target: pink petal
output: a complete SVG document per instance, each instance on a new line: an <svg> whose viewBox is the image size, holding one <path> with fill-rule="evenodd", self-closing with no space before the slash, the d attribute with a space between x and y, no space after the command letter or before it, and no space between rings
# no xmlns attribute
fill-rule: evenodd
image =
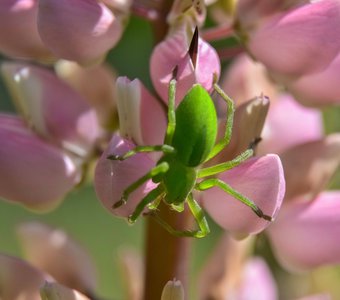
<svg viewBox="0 0 340 300"><path fill-rule="evenodd" d="M285 151L280 155L285 172L286 184L286 199L291 199L302 195L307 198L312 199L318 194L327 186L337 170L340 164L340 134L336 134L334 133L322 139L298 145Z"/></svg>
<svg viewBox="0 0 340 300"><path fill-rule="evenodd" d="M240 283L238 287L232 295L236 299L241 300L254 299L269 300L278 299L278 294L277 287L273 276L267 264L262 258L258 257L253 257L247 261L244 267L243 272Z"/></svg>
<svg viewBox="0 0 340 300"><path fill-rule="evenodd" d="M184 30L178 30L156 46L153 51L150 62L150 73L153 84L156 90L163 100L167 103L169 83L172 78L174 69L177 65L178 67L177 77L178 81L176 93L176 103L182 100L187 91L191 88L194 83L200 83L206 90L211 90L213 86L213 75L216 74L218 78L220 74L220 64L218 56L214 48L200 38L198 44L198 53L196 67L194 67L188 53L189 45L190 43L189 38Z"/></svg>
<svg viewBox="0 0 340 300"><path fill-rule="evenodd" d="M6 55L17 58L34 59L38 59L44 61L50 61L54 57L42 42L38 33L36 26L37 11L38 5L38 0L2 0L0 3L0 28L3 28L0 32L0 52Z"/></svg>
<svg viewBox="0 0 340 300"><path fill-rule="evenodd" d="M238 286L242 279L241 275L242 275L244 263L249 255L249 250L252 246L254 241L253 237L248 237L242 240L235 240L228 232L224 232L217 244L209 255L208 259L200 271L198 283L198 294L200 300L207 299L229 299L228 296L230 296Z"/></svg>
<svg viewBox="0 0 340 300"><path fill-rule="evenodd" d="M52 228L39 222L28 222L20 225L17 231L22 248L25 254L26 259L35 267L53 276L58 282L82 292L94 292L96 285L96 272L95 267L91 259L85 249L63 231L58 229Z"/></svg>
<svg viewBox="0 0 340 300"><path fill-rule="evenodd" d="M232 137L230 144L227 146L226 150L221 153L222 154L219 159L219 162L223 162L232 159L237 155L248 149L249 146L256 138L261 137L261 133L263 129L270 104L269 99L263 96L260 96L246 102L237 107L234 115L234 119ZM224 133L225 129L226 120L224 119L220 124L219 131ZM221 131L221 124L223 129Z"/></svg>
<svg viewBox="0 0 340 300"><path fill-rule="evenodd" d="M145 275L144 268L144 257L142 257L142 253L136 249L129 246L121 246L118 251L118 262L120 267L121 273L121 279L124 284L127 299L139 299L143 292L144 280Z"/></svg>
<svg viewBox="0 0 340 300"><path fill-rule="evenodd" d="M0 196L10 201L18 202L30 208L38 210L46 210L55 207L60 201L80 180L79 171L73 160L60 149L48 143L40 138L21 123L18 117L16 121L5 115L0 115L0 140L6 141L0 149Z"/></svg>
<svg viewBox="0 0 340 300"><path fill-rule="evenodd" d="M259 151L262 153L280 153L295 145L320 139L323 135L323 122L322 113L318 110L304 107L297 103L289 94L283 94L270 107L263 131L262 136L263 139L259 145Z"/></svg>
<svg viewBox="0 0 340 300"><path fill-rule="evenodd" d="M340 49L340 40L338 39L340 24L340 2L332 0L324 0L320 1L314 1L310 3L276 15L263 22L255 31L250 34L250 41L248 45L251 53L271 70L282 75L293 76L299 76L325 69L337 55Z"/></svg>
<svg viewBox="0 0 340 300"><path fill-rule="evenodd" d="M85 100L65 83L56 77L54 73L44 68L26 64L12 63L6 63L2 65L2 70L8 86L19 109L33 126L38 133L61 144L65 148L81 156L86 156L89 151L93 148L95 142L102 134L95 111Z"/></svg>
<svg viewBox="0 0 340 300"><path fill-rule="evenodd" d="M277 155L272 154L257 158L250 159L239 166L223 173L218 177L223 181L245 196L252 200L265 214L275 217L281 205L285 189L285 184L281 162ZM271 223L260 218L247 206L218 188L213 188L202 193L203 203L204 207L214 220L223 228L238 236L243 236L246 234L255 234L261 231Z"/></svg>
<svg viewBox="0 0 340 300"><path fill-rule="evenodd" d="M56 282L45 282L45 283L40 289L40 294L42 298L40 299L49 300L90 300L90 298L89 298L75 290L73 290Z"/></svg>
<svg viewBox="0 0 340 300"><path fill-rule="evenodd" d="M21 300L25 299L34 300L41 300L39 293L39 289L44 283L46 279L53 280L51 278L40 271L36 269L24 261L14 257L9 256L4 254L0 254L0 298L3 300Z"/></svg>
<svg viewBox="0 0 340 300"><path fill-rule="evenodd" d="M340 221L339 217L340 201L340 194L338 190L331 192L325 192L321 194L315 199L311 201L306 201L303 199L296 199L287 203L282 209L276 222L269 229L268 233L276 255L280 262L287 268L292 269L307 270L324 265L340 263L340 245L338 240L340 233Z"/></svg>
<svg viewBox="0 0 340 300"><path fill-rule="evenodd" d="M39 0L38 23L38 30L41 37L45 44L50 48L53 53L62 58L75 61L84 64L92 63L100 59L111 48L117 43L121 36L122 32L122 25L109 8L99 1L93 0Z"/></svg>
<svg viewBox="0 0 340 300"><path fill-rule="evenodd" d="M235 102L237 106L257 96L264 95L268 97L272 100L276 98L277 93L277 88L269 78L265 67L261 64L255 62L246 55L239 55L232 63L222 80L222 86L225 91ZM223 102L223 107L226 107Z"/></svg>
<svg viewBox="0 0 340 300"><path fill-rule="evenodd" d="M328 68L320 72L304 76L298 79L287 84L289 91L292 92L296 99L305 105L312 106L321 106L328 105L339 104L340 100L340 86L338 83L338 75L340 71L340 54L334 60L328 67Z"/></svg>
<svg viewBox="0 0 340 300"><path fill-rule="evenodd" d="M134 210L136 206L145 195L156 186L156 185L149 181L136 190L129 198L126 204L116 209L112 209L112 205L120 200L124 190L131 184L147 173L155 164L155 162L145 154L140 153L123 161L114 161L107 159L107 155L122 155L134 148L134 144L124 139L117 135L114 135L108 147L104 152L98 162L96 167L94 180L96 193L103 205L112 213L117 216L128 217Z"/></svg>
<svg viewBox="0 0 340 300"><path fill-rule="evenodd" d="M55 67L58 77L63 79L75 90L95 109L101 126L111 131L117 128L118 124L118 120L116 103L115 90L116 73L109 65L103 64L90 67L82 67L76 63L63 60L59 60Z"/></svg>
<svg viewBox="0 0 340 300"><path fill-rule="evenodd" d="M138 145L153 145L162 144L164 139L167 123L167 119L164 107L159 102L156 98L151 95L138 78L132 81L125 77L118 77L116 84L118 109L120 124L120 134L125 137L133 141Z"/></svg>
<svg viewBox="0 0 340 300"><path fill-rule="evenodd" d="M239 0L236 4L236 13L238 22L241 24L243 29L251 29L259 23L266 17L274 14L288 9L294 7L310 2L309 0Z"/></svg>

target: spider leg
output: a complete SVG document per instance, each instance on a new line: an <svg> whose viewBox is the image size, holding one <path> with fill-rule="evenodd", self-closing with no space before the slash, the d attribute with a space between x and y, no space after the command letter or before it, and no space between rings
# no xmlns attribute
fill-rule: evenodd
<svg viewBox="0 0 340 300"><path fill-rule="evenodd" d="M196 189L202 191L215 187L218 187L236 199L240 201L253 210L256 215L268 221L273 221L273 218L271 216L264 214L262 210L252 201L235 190L229 185L221 180L216 178L210 178L205 180L204 180L199 183L195 186Z"/></svg>
<svg viewBox="0 0 340 300"><path fill-rule="evenodd" d="M155 177L163 174L167 172L169 168L169 166L167 162L163 162L158 165L157 165L153 168L147 173L143 176L134 182L130 185L123 191L121 199L112 206L114 209L119 207L126 203L131 193L133 192L139 187L147 181Z"/></svg>
<svg viewBox="0 0 340 300"><path fill-rule="evenodd" d="M199 227L199 230L178 230L173 228L170 224L165 221L154 211L150 212L146 214L154 218L156 222L158 222L165 229L171 234L180 237L189 237L202 238L206 236L210 231L209 226L205 217L203 210L197 202L193 198L192 194L189 194L187 201L189 208L193 215Z"/></svg>
<svg viewBox="0 0 340 300"><path fill-rule="evenodd" d="M122 156L116 155L112 155L112 154L107 156L107 159L114 160L119 160L121 161L129 158L137 154L138 153L159 152L163 152L165 154L173 153L176 151L175 150L172 146L164 144L163 145L143 146L137 146L133 149L127 152L123 155Z"/></svg>
<svg viewBox="0 0 340 300"><path fill-rule="evenodd" d="M149 192L139 203L136 207L134 211L128 218L128 222L132 224L133 223L135 223L138 218L141 214L146 206L158 199L161 198L164 193L164 189L159 185L154 189ZM152 209L156 209L160 201L157 201L157 205L153 205Z"/></svg>
<svg viewBox="0 0 340 300"><path fill-rule="evenodd" d="M230 142L232 134L233 121L235 108L233 100L219 87L217 83L214 84L214 89L221 97L227 104L227 116L224 137L215 145L205 161L207 161L214 157L222 151Z"/></svg>
<svg viewBox="0 0 340 300"><path fill-rule="evenodd" d="M197 174L197 178L201 178L217 174L231 169L239 165L246 160L254 155L254 150L251 148L246 150L242 153L233 159L229 161L223 163L217 164L213 166L200 169Z"/></svg>

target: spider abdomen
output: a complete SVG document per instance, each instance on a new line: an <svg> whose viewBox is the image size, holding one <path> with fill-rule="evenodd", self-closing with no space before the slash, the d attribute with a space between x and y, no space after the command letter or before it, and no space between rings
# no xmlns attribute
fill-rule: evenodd
<svg viewBox="0 0 340 300"><path fill-rule="evenodd" d="M188 92L176 110L176 127L171 145L176 149L176 158L185 165L189 167L196 167L203 163L208 156L215 144L217 132L217 117L215 107L207 91L202 86L197 84Z"/></svg>

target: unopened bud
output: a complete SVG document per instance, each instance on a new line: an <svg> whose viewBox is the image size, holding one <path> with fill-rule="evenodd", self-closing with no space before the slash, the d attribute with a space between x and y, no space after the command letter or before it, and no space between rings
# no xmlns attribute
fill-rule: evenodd
<svg viewBox="0 0 340 300"><path fill-rule="evenodd" d="M171 281L168 281L164 288L162 293L161 300L184 300L184 289L180 281L175 279Z"/></svg>

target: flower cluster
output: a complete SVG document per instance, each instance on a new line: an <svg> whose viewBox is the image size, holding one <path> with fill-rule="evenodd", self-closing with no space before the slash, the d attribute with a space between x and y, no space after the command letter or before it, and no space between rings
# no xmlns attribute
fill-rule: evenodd
<svg viewBox="0 0 340 300"><path fill-rule="evenodd" d="M0 2L0 66L2 82L17 112L0 111L0 197L7 202L16 203L36 212L48 212L60 205L67 194L86 183L92 184L99 200L110 214L135 223L140 216L146 216L146 260L144 265L137 254L125 255L130 299L183 299L188 292L187 257L190 241L181 237L205 237L210 231L208 223L216 223L220 228L220 241L200 272L197 299L276 299L280 297L301 297L301 294L285 294L278 276L273 277L270 267L294 273L340 264L340 248L337 238L340 232L339 183L330 191L330 183L340 165L340 134L323 128L328 115L320 109L340 104L340 92L336 77L340 67L340 0L334 0L205 0L67 0L7 0ZM0 253L0 298L5 300L28 299L97 299L96 270L86 252L64 232L38 223L26 223L18 230L27 261ZM113 64L109 52L129 37L124 35L127 24L136 22L135 16L142 17L150 26L155 41L149 59L148 78L128 78L124 69ZM313 299L329 299L328 291L308 289L305 294L316 294ZM127 55L123 63L131 69Z"/></svg>

